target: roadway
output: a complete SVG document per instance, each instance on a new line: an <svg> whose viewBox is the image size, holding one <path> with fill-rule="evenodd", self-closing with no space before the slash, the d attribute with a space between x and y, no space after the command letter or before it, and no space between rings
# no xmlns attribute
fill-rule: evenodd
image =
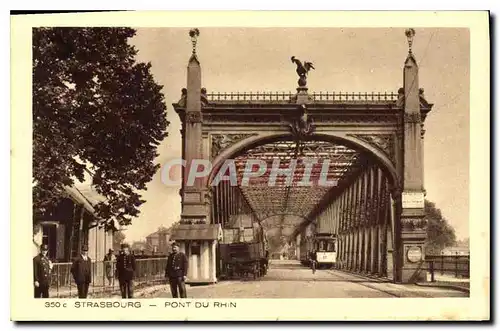
<svg viewBox="0 0 500 331"><path fill-rule="evenodd" d="M371 298L404 297L468 297L466 293L450 289L413 285L394 284L389 282L372 279L336 270L317 270L314 275L311 269L301 266L298 261L286 260L272 260L267 275L257 280L250 279L222 281L216 284L197 286L187 286L188 298L318 298ZM171 298L168 284L151 287L139 295L143 298Z"/></svg>

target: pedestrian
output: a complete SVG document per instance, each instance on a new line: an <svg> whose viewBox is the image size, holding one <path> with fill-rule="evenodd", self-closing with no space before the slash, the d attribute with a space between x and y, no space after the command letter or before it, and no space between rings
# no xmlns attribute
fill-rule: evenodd
<svg viewBox="0 0 500 331"><path fill-rule="evenodd" d="M165 273L165 277L167 278L170 285L171 293L173 298L178 298L180 293L180 298L187 298L185 283L186 278L187 280L188 262L187 258L184 253L179 251L179 246L175 241L172 245L172 252L167 259L167 263Z"/></svg>
<svg viewBox="0 0 500 331"><path fill-rule="evenodd" d="M53 266L47 255L48 253L48 245L42 243L39 254L33 258L34 280L34 298L49 298L49 289L50 285L51 273Z"/></svg>
<svg viewBox="0 0 500 331"><path fill-rule="evenodd" d="M122 254L119 255L116 261L116 274L119 281L122 298L133 298L133 281L136 268L136 264L135 257L130 253L130 249L128 244L122 244Z"/></svg>
<svg viewBox="0 0 500 331"><path fill-rule="evenodd" d="M109 286L111 286L114 278L114 264L116 260L113 249L109 249L108 253L105 255L104 260L105 271Z"/></svg>
<svg viewBox="0 0 500 331"><path fill-rule="evenodd" d="M317 254L315 250L313 249L310 253L310 261L311 265L312 273L315 274L317 262Z"/></svg>
<svg viewBox="0 0 500 331"><path fill-rule="evenodd" d="M88 255L88 246L84 245L81 250L81 255L74 260L71 269L71 273L77 286L78 298L87 298L88 294L89 285L92 280L92 263L90 258Z"/></svg>

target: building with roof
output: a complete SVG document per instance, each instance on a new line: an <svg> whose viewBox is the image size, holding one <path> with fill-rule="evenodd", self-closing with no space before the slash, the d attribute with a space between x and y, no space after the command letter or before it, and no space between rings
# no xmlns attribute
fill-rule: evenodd
<svg viewBox="0 0 500 331"><path fill-rule="evenodd" d="M113 247L113 232L119 229L119 224L106 222L97 217L94 207L97 203L105 199L92 188L90 175L86 173L84 182L77 182L71 187L66 187L58 205L43 214L34 211L33 253L38 254L40 245L47 244L49 249L48 256L55 262L69 262L78 256L81 252L81 247L87 244L89 257L95 261L102 261L107 251Z"/></svg>
<svg viewBox="0 0 500 331"><path fill-rule="evenodd" d="M146 241L148 245L151 249L153 254L166 255L170 250L169 244L170 238L170 234L171 230L166 228L161 228L156 231L150 234L146 237Z"/></svg>

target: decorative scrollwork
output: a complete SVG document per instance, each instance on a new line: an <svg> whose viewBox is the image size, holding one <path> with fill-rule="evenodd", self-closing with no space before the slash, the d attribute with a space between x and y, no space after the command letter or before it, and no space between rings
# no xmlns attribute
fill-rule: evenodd
<svg viewBox="0 0 500 331"><path fill-rule="evenodd" d="M395 162L395 151L394 153L395 147L394 136L391 134L356 134L351 136L355 137L379 149L393 162Z"/></svg>
<svg viewBox="0 0 500 331"><path fill-rule="evenodd" d="M420 123L422 122L421 115L420 113L404 113L404 122L407 123Z"/></svg>
<svg viewBox="0 0 500 331"><path fill-rule="evenodd" d="M181 224L206 224L206 219L204 218L182 218L180 221Z"/></svg>
<svg viewBox="0 0 500 331"><path fill-rule="evenodd" d="M427 225L427 222L425 218L401 218L401 225L402 229L407 231L420 230L425 230Z"/></svg>
<svg viewBox="0 0 500 331"><path fill-rule="evenodd" d="M424 125L425 124L421 123L421 139L424 139L425 134L426 130L424 129Z"/></svg>
<svg viewBox="0 0 500 331"><path fill-rule="evenodd" d="M186 107L187 103L187 94L188 90L186 88L182 88L181 93L181 97L177 103L179 107L184 108ZM202 107L206 106L209 102L206 88L202 88L200 92L200 99L202 106Z"/></svg>
<svg viewBox="0 0 500 331"><path fill-rule="evenodd" d="M195 111L197 112L187 112L186 115L186 121L189 123L201 123L202 121L202 116L201 112Z"/></svg>
<svg viewBox="0 0 500 331"><path fill-rule="evenodd" d="M215 134L211 135L212 139L211 154L213 159L223 151L223 150L248 137L258 135L255 133L239 133L237 134Z"/></svg>

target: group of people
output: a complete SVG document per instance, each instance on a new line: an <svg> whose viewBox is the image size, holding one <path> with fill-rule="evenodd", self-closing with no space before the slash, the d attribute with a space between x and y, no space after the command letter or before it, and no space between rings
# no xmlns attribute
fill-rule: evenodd
<svg viewBox="0 0 500 331"><path fill-rule="evenodd" d="M120 254L115 258L112 250L110 250L104 259L106 275L110 286L114 277L118 278L122 298L133 298L133 284L136 267L136 260L133 254L131 254L128 244L122 244ZM172 253L168 255L165 271L165 277L169 282L172 295L175 298L179 297L183 298L187 297L185 282L187 278L188 264L188 260L185 254L179 251L179 246L175 241L172 245ZM53 265L48 256L48 246L42 244L40 254L33 259L34 273L34 286L35 298L49 298L49 293L50 281ZM71 273L77 286L78 298L87 298L89 286L92 281L92 262L88 254L88 246L82 246L81 253L73 262L71 268Z"/></svg>

